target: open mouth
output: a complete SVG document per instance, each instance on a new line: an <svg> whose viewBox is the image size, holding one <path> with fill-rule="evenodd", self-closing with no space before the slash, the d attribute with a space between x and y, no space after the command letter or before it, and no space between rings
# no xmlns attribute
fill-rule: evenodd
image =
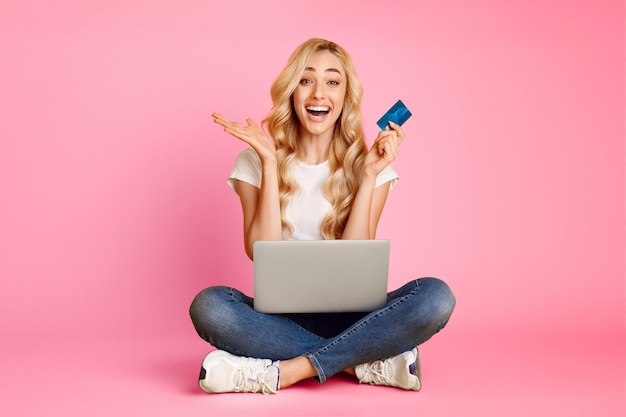
<svg viewBox="0 0 626 417"><path fill-rule="evenodd" d="M325 106L307 106L306 109L308 113L312 116L316 118L322 118L326 116L330 111L329 107Z"/></svg>

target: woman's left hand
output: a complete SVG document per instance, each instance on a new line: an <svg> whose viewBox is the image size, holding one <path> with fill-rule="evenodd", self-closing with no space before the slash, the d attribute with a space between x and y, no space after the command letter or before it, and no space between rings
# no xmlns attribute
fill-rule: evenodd
<svg viewBox="0 0 626 417"><path fill-rule="evenodd" d="M389 124L390 128L380 131L377 137L365 158L363 170L364 175L375 177L397 157L399 152L399 146L404 138L404 133L400 126L390 121Z"/></svg>

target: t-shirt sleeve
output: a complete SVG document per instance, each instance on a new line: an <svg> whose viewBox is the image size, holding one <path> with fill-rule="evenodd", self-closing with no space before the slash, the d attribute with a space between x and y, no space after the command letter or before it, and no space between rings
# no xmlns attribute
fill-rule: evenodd
<svg viewBox="0 0 626 417"><path fill-rule="evenodd" d="M236 191L236 179L250 184L260 189L262 174L260 159L253 148L247 148L238 154L235 160L234 166L227 180L227 183L232 189Z"/></svg>
<svg viewBox="0 0 626 417"><path fill-rule="evenodd" d="M382 172L378 174L376 181L376 188L390 181L390 190L394 187L399 180L399 176L393 169L389 164Z"/></svg>

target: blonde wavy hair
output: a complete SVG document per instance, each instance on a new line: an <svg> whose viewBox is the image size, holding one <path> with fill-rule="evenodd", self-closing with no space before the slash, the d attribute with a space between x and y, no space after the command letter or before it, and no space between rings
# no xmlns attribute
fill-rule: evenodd
<svg viewBox="0 0 626 417"><path fill-rule="evenodd" d="M297 138L299 125L299 120L293 107L292 96L313 53L327 51L335 55L340 61L346 73L346 93L342 112L335 126L333 139L329 152L328 161L331 174L323 187L324 196L331 203L332 208L321 224L321 231L324 239L340 239L348 219L359 185L360 176L367 149L362 128L360 104L362 91L352 60L347 51L335 43L324 39L314 38L303 43L294 51L285 67L271 87L272 109L263 122L269 133L276 140L278 164L279 193L281 212L281 224L288 237L293 235L293 227L286 219L286 207L291 198L300 190L291 173L298 160L300 150Z"/></svg>

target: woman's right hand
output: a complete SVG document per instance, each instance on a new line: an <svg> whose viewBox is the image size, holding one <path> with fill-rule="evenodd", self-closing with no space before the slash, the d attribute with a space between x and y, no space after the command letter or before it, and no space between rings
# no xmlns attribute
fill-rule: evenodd
<svg viewBox="0 0 626 417"><path fill-rule="evenodd" d="M276 146L274 141L250 118L246 119L247 125L240 124L229 120L220 114L215 113L211 116L214 118L214 122L224 127L224 131L241 140L251 146L259 156L262 162L267 162L276 163L277 159L276 154Z"/></svg>

